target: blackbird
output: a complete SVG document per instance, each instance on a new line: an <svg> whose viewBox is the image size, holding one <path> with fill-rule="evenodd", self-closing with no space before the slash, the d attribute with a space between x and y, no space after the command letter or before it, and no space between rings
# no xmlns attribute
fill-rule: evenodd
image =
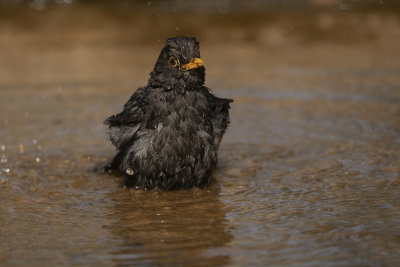
<svg viewBox="0 0 400 267"><path fill-rule="evenodd" d="M109 127L108 138L118 150L108 169L123 172L125 185L146 189L159 188L169 190L203 186L210 181L211 173L217 162L217 151L222 138L229 123L229 115L230 103L234 100L215 97L205 85L205 73L204 62L200 57L199 44L195 38L179 36L167 40L150 75L147 86L139 88L130 98L124 106L123 111L106 119L104 123Z"/></svg>

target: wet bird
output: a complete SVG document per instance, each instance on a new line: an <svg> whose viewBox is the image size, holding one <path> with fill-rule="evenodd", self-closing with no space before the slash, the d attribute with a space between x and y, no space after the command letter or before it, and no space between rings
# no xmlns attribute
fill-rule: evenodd
<svg viewBox="0 0 400 267"><path fill-rule="evenodd" d="M199 44L195 38L178 36L167 40L150 75L147 86L139 88L130 98L124 106L123 111L106 119L104 123L109 127L108 138L118 151L108 168L123 173L126 185L144 189L159 188L168 190L202 186L209 183L212 171L217 161L217 151L222 138L229 123L229 113L230 103L234 100L215 97L205 85L205 73L204 62L200 57Z"/></svg>

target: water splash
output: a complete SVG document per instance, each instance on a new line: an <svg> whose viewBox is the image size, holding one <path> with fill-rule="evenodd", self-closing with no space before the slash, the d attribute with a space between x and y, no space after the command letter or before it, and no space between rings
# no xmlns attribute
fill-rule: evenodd
<svg viewBox="0 0 400 267"><path fill-rule="evenodd" d="M133 175L134 173L132 169L128 168L127 170L126 168L126 173L129 175Z"/></svg>

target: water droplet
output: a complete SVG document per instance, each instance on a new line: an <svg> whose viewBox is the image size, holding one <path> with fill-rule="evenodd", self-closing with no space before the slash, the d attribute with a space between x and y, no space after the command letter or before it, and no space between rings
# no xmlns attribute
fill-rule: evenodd
<svg viewBox="0 0 400 267"><path fill-rule="evenodd" d="M149 2L148 0L147 5L151 5L152 4L150 0Z"/></svg>
<svg viewBox="0 0 400 267"><path fill-rule="evenodd" d="M180 27L178 26L175 28L177 32L178 30L179 32Z"/></svg>
<svg viewBox="0 0 400 267"><path fill-rule="evenodd" d="M35 161L38 163L41 161L39 157L36 157Z"/></svg>
<svg viewBox="0 0 400 267"><path fill-rule="evenodd" d="M40 10L44 10L42 9L46 8L47 2L46 0L34 0L30 3L30 7L40 11Z"/></svg>
<svg viewBox="0 0 400 267"><path fill-rule="evenodd" d="M126 173L129 175L133 175L134 173L132 169L128 168L127 170L126 168Z"/></svg>
<svg viewBox="0 0 400 267"><path fill-rule="evenodd" d="M220 0L216 1L216 7L217 11L223 14L225 14L229 11L231 3L231 1L229 0Z"/></svg>
<svg viewBox="0 0 400 267"><path fill-rule="evenodd" d="M0 149L2 150L0 151L5 151L6 148L5 145L1 145Z"/></svg>
<svg viewBox="0 0 400 267"><path fill-rule="evenodd" d="M24 145L23 144L19 144L19 151L22 155L24 152Z"/></svg>

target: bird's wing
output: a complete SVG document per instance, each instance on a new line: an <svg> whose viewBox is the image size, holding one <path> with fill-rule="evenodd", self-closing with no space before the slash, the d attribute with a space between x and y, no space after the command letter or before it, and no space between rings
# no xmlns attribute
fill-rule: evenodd
<svg viewBox="0 0 400 267"><path fill-rule="evenodd" d="M214 143L217 150L220 143L223 135L226 129L230 122L229 116L230 103L234 101L232 99L220 98L213 95L208 88L205 87L205 94L209 103L212 117L213 130L214 138Z"/></svg>
<svg viewBox="0 0 400 267"><path fill-rule="evenodd" d="M117 114L111 116L104 121L104 124L110 126L108 127L129 126L134 125L140 122L143 114L141 114L141 110L137 108L132 108L128 110L123 110L123 111Z"/></svg>
<svg viewBox="0 0 400 267"><path fill-rule="evenodd" d="M146 97L146 92L145 88L139 88L130 98L124 106L123 111L117 114L111 116L104 121L104 124L110 127L127 126L133 126L139 123L143 120L144 115L147 104Z"/></svg>
<svg viewBox="0 0 400 267"><path fill-rule="evenodd" d="M131 97L125 105L123 111L115 115L111 116L104 121L105 125L109 126L109 131L108 135L111 142L119 149L121 149L127 141L131 142L134 138L135 133L139 128L141 124L145 119L146 110L148 106L146 88L139 88Z"/></svg>

